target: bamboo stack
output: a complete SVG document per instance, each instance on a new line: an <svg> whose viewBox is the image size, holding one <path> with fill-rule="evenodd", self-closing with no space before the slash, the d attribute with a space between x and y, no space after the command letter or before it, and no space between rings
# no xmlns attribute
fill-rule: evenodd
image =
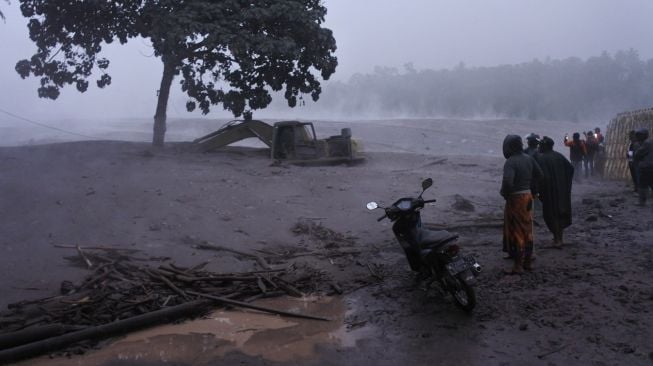
<svg viewBox="0 0 653 366"><path fill-rule="evenodd" d="M621 113L619 114L609 122L605 136L606 159L606 163L604 171L604 177L612 179L629 179L629 175L627 161L627 152L630 141L628 135L630 130L635 130L646 127L649 131L653 131L653 108L644 109Z"/></svg>

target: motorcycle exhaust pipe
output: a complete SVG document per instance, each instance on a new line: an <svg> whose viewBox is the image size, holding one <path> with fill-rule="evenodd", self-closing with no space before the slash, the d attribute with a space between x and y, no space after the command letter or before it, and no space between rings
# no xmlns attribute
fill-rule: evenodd
<svg viewBox="0 0 653 366"><path fill-rule="evenodd" d="M478 263L474 263L472 266L472 268L476 274L479 274L481 271L482 267Z"/></svg>

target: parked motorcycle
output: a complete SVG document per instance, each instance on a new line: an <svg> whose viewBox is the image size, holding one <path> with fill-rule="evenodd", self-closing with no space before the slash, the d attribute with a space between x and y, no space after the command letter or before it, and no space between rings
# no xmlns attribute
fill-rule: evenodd
<svg viewBox="0 0 653 366"><path fill-rule="evenodd" d="M409 197L401 198L388 207L381 207L375 202L371 202L366 205L369 210L380 208L386 212L377 221L387 218L394 222L392 229L396 238L404 251L412 270L417 272L431 282L437 281L443 290L451 293L457 306L470 313L476 304L476 296L473 286L476 280L476 276L481 272L481 267L473 256L461 254L459 245L454 243L458 236L445 230L430 230L422 228L421 216L420 212L426 203L436 202L436 200L423 200L422 195L433 183L433 179L429 178L422 182L422 191L417 198Z"/></svg>

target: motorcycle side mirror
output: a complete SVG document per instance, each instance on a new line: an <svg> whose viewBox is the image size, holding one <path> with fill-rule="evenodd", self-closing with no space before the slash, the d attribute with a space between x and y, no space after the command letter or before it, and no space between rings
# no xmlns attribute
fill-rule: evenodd
<svg viewBox="0 0 653 366"><path fill-rule="evenodd" d="M366 206L368 210L373 210L379 207L377 203L375 202L368 202Z"/></svg>
<svg viewBox="0 0 653 366"><path fill-rule="evenodd" d="M433 180L430 178L428 178L422 181L422 187L423 191L424 191L433 185Z"/></svg>

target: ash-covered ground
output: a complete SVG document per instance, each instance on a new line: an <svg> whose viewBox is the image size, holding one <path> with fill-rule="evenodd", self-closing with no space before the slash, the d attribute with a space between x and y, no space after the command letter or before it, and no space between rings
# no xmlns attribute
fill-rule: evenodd
<svg viewBox="0 0 653 366"><path fill-rule="evenodd" d="M157 364L164 361L174 364L340 364L547 365L652 365L653 303L652 207L638 208L631 188L619 181L587 180L574 184L574 224L566 230L563 250L554 249L541 217L537 217L535 271L521 276L503 276L500 271L510 264L501 257L501 226L503 198L498 193L502 170L501 142L507 133L549 135L557 142L555 149L566 153L561 141L565 133L591 129L596 126L561 122L416 120L316 122L319 138L337 134L342 127L349 127L365 148L367 158L364 164L312 167L272 163L265 148L239 147L206 154L194 153L187 142L172 142L162 151L151 150L145 124L121 125L122 130L87 131L110 141L84 141L38 144L53 137L43 137L26 146L0 147L0 208L4 216L0 223L0 305L56 295L63 280L80 281L86 273L63 258L76 253L54 245L111 246L138 248L154 256L168 257L182 267L208 260L210 270L227 272L257 269L257 263L225 253L197 249L192 243L205 240L220 245L267 254L295 253L285 261L313 268L345 292L341 296L331 292L310 294L304 302L316 304L310 310L333 317L331 326L315 326L304 320L285 324L247 323L249 338L239 341L216 336L198 343L193 334L211 334L210 326L187 330L176 340L185 346L174 348L161 332L150 338L109 344L71 359L81 364ZM423 220L431 225L452 226L464 251L475 255L483 267L477 288L478 304L472 315L461 313L448 297L415 281L387 222L376 222L381 213L365 210L366 202L392 203L396 198L418 194L421 180L431 176L436 183L424 195L439 201L423 210ZM188 141L220 126L178 121L170 124L170 140ZM66 364L71 360L58 356L23 363ZM461 210L460 199L470 202L474 209ZM244 329L229 329L233 335Z"/></svg>

